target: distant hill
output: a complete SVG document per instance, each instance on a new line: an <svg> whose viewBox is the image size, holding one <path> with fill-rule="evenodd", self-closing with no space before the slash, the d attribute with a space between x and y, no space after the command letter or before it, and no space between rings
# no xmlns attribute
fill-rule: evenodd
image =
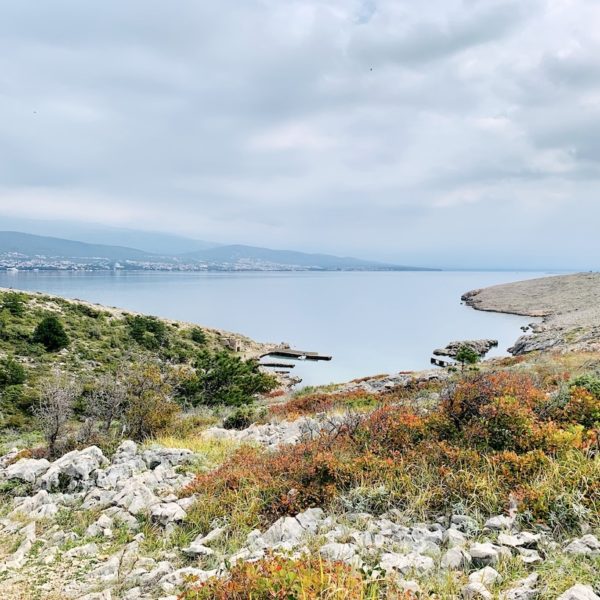
<svg viewBox="0 0 600 600"><path fill-rule="evenodd" d="M217 243L189 238L184 236L166 233L108 226L100 224L90 224L64 220L40 220L3 216L1 217L2 229L6 231L17 231L42 236L60 238L70 240L85 240L86 243L133 248L153 254L166 255L173 255L196 251L219 246Z"/></svg>
<svg viewBox="0 0 600 600"><path fill-rule="evenodd" d="M282 250L274 250L265 248L241 245L230 245L184 254L181 258L193 259L215 264L222 264L241 265L248 262L261 263L268 265L283 265L308 269L337 270L423 270L419 268L382 263L347 257L340 257L324 254L311 254L294 251Z"/></svg>
<svg viewBox="0 0 600 600"><path fill-rule="evenodd" d="M49 269L58 268L92 268L113 268L114 263L121 263L122 268L133 269L140 268L156 270L236 270L268 270L272 271L281 270L393 270L397 271L432 270L408 266L404 266L323 254L311 254L294 251L278 250L242 245L228 245L182 253L170 254L156 252L152 253L135 248L102 244L93 244L54 237L35 235L12 231L0 231L0 268L32 269L37 268Z"/></svg>
<svg viewBox="0 0 600 600"><path fill-rule="evenodd" d="M88 259L96 259L100 258L114 261L125 260L151 260L154 255L133 248L95 244L90 244L82 242L10 231L0 231L0 254L13 253L19 253L29 257L42 256L53 258Z"/></svg>

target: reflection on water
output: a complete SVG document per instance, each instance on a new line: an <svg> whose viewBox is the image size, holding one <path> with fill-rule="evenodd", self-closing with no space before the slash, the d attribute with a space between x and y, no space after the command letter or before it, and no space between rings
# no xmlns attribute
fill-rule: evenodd
<svg viewBox="0 0 600 600"><path fill-rule="evenodd" d="M238 332L260 341L287 342L297 348L334 356L331 362L296 361L295 375L301 376L307 385L341 381L376 373L428 368L432 350L453 340L488 338L499 339L499 346L489 356L502 355L521 333L520 328L533 320L528 318L475 311L461 304L460 297L465 291L491 285L542 276L546 273L490 272L399 272L369 273L355 272L309 273L179 273L109 272L87 273L52 272L2 272L0 276L0 286L51 293Z"/></svg>

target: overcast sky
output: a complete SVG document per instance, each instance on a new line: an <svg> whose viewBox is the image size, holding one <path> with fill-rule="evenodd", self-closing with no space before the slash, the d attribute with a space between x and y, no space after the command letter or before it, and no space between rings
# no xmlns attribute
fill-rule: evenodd
<svg viewBox="0 0 600 600"><path fill-rule="evenodd" d="M600 240L600 4L597 0L229 0L0 0L0 217L58 218L179 233L203 239L363 256L415 264L599 268Z"/></svg>

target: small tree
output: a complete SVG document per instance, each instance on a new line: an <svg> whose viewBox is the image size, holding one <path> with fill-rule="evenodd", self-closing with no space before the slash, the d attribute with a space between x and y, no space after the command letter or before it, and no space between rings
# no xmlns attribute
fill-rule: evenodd
<svg viewBox="0 0 600 600"><path fill-rule="evenodd" d="M34 413L38 420L45 439L49 455L54 458L60 449L68 422L73 413L73 406L75 401L81 393L79 386L67 379L56 374L52 379L43 383L41 390L41 397L34 409Z"/></svg>
<svg viewBox="0 0 600 600"><path fill-rule="evenodd" d="M49 315L42 320L35 329L33 336L33 342L42 344L48 352L53 352L58 351L68 346L70 341L62 323L55 315Z"/></svg>
<svg viewBox="0 0 600 600"><path fill-rule="evenodd" d="M25 299L24 295L16 292L9 292L4 295L2 304L2 308L7 310L12 316L19 317L23 316L25 312Z"/></svg>
<svg viewBox="0 0 600 600"><path fill-rule="evenodd" d="M251 403L256 395L270 391L278 384L272 376L260 372L257 360L244 360L225 351L215 353L205 352L198 355L194 365L196 369L196 377L184 386L184 393L191 397L193 403L210 405L221 404L233 406L238 406Z"/></svg>
<svg viewBox="0 0 600 600"><path fill-rule="evenodd" d="M104 375L100 377L90 396L89 407L88 413L102 423L102 428L105 433L109 432L114 421L121 419L127 407L127 388L125 383L117 376Z"/></svg>
<svg viewBox="0 0 600 600"><path fill-rule="evenodd" d="M131 337L140 345L149 350L157 350L162 347L168 345L168 333L166 325L156 317L137 315L128 319L129 331Z"/></svg>
<svg viewBox="0 0 600 600"><path fill-rule="evenodd" d="M26 379L26 372L24 367L12 357L9 357L4 359L0 360L0 387L19 385L23 384Z"/></svg>
<svg viewBox="0 0 600 600"><path fill-rule="evenodd" d="M133 440L142 441L159 433L169 427L179 410L178 404L172 400L173 386L158 364L149 362L133 366L126 381L127 391L127 409L124 414L125 431Z"/></svg>
<svg viewBox="0 0 600 600"><path fill-rule="evenodd" d="M461 364L461 370L464 371L466 365L472 365L477 363L480 359L479 354L471 347L467 345L462 345L457 352L455 359Z"/></svg>

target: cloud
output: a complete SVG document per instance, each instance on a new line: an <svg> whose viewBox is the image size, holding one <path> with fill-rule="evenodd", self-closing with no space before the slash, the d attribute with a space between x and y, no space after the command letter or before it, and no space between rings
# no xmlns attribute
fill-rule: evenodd
<svg viewBox="0 0 600 600"><path fill-rule="evenodd" d="M581 264L599 251L593 226L600 218L597 191L600 178L600 26L600 6L594 0L432 0L424 4L405 0L257 0L202 3L193 0L84 3L76 0L0 2L0 215L59 218L176 232L216 241L248 243L443 265ZM579 231L573 242L557 247L553 236L566 224ZM586 218L577 226L575 215L585 210Z"/></svg>

